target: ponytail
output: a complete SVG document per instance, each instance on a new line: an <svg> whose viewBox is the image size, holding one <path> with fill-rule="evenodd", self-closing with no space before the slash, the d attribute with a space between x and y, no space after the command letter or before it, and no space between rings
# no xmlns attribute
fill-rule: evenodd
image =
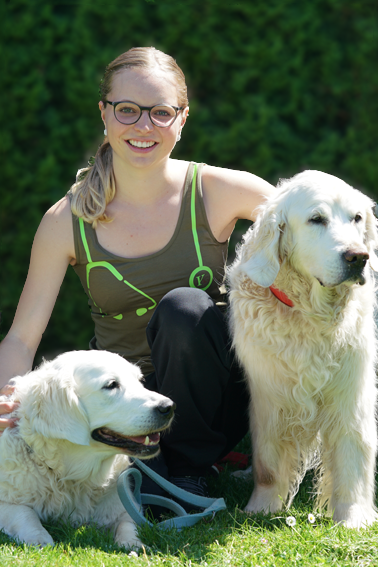
<svg viewBox="0 0 378 567"><path fill-rule="evenodd" d="M111 222L112 219L105 214L105 210L108 203L112 201L115 195L115 180L113 171L112 148L106 140L99 148L94 158L94 162L87 167L79 170L76 177L76 181L71 187L68 194L71 195L71 209L73 213L96 228L98 222Z"/></svg>

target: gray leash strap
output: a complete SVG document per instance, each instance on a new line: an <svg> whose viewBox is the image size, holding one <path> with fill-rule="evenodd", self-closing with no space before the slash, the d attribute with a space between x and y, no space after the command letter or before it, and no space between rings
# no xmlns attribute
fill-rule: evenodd
<svg viewBox="0 0 378 567"><path fill-rule="evenodd" d="M226 509L226 505L223 498L216 499L199 496L190 493L176 486L165 479L152 470L138 459L133 459L134 464L168 493L184 502L198 507L205 508L203 512L192 514L187 514L184 508L176 502L168 498L149 494L141 494L140 489L142 481L142 474L137 468L130 468L124 471L119 477L117 483L117 490L121 501L126 510L137 525L148 524L150 527L154 525L145 518L143 514L143 505L158 505L167 508L178 515L174 518L169 519L156 524L160 528L175 528L179 530L185 527L191 526L198 522L201 518L212 516L218 511ZM134 490L130 485L130 478L134 479Z"/></svg>

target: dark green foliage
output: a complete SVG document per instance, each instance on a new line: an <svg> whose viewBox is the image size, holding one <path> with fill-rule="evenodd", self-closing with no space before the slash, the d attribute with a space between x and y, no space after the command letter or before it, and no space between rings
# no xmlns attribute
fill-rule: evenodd
<svg viewBox="0 0 378 567"><path fill-rule="evenodd" d="M0 143L3 152L0 218L1 288L0 309L3 313L2 334L9 329L26 275L33 236L44 212L67 191L74 180L77 169L84 166L101 141L103 128L97 107L99 82L106 64L131 46L154 46L174 56L186 74L190 101L190 116L174 157L250 171L275 184L280 177L287 177L305 168L319 169L337 175L375 197L378 174L378 75L376 71L378 47L378 4L372 0L314 0L306 3L295 0L246 0L239 2L188 0L184 2L157 0L50 2L39 0L10 0L2 10L4 51L1 115L4 121ZM73 273L69 273L64 283L51 321L41 346L43 352L86 347L92 331L85 295Z"/></svg>

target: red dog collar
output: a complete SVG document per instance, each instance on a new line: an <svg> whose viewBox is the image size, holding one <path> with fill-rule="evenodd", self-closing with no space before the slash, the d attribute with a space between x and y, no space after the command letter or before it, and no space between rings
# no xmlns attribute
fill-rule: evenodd
<svg viewBox="0 0 378 567"><path fill-rule="evenodd" d="M272 285L269 288L275 297L284 304L290 307L294 306L293 302L288 298L284 292L278 289Z"/></svg>

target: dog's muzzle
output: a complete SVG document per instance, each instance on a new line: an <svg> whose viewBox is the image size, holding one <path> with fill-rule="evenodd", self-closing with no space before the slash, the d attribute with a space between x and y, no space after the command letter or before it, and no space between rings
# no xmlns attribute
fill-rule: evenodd
<svg viewBox="0 0 378 567"><path fill-rule="evenodd" d="M115 431L105 426L96 429L92 431L91 435L94 440L104 444L112 446L117 448L131 456L142 458L152 457L159 452L160 433L169 427L174 416L174 411L176 407L175 403L168 399L155 407L153 411L153 417L154 427L140 435L129 436Z"/></svg>

